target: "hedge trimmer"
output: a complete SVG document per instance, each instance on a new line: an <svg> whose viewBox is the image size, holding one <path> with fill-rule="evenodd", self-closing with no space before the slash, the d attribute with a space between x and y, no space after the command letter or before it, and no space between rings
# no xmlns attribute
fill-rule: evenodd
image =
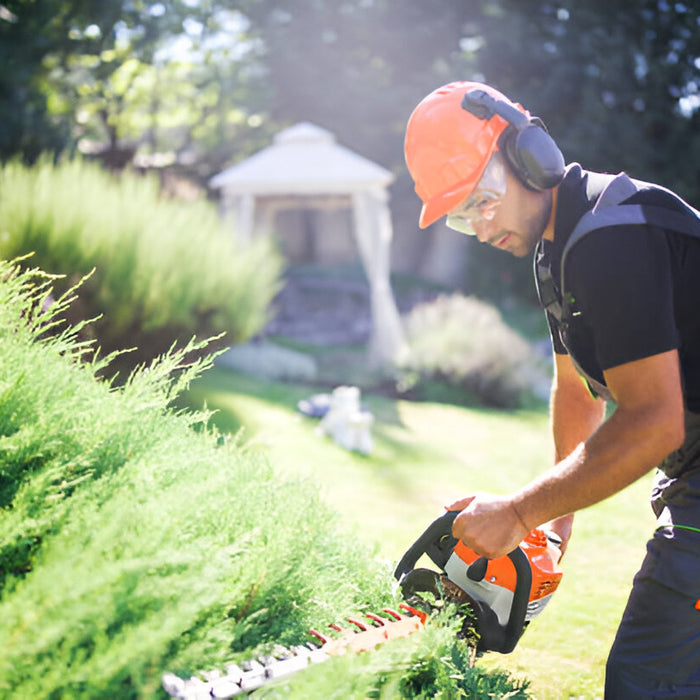
<svg viewBox="0 0 700 700"><path fill-rule="evenodd" d="M389 640L410 635L422 628L429 614L446 602L456 603L456 610L464 611L463 633L475 632L478 640L474 652L494 651L509 654L515 647L530 621L540 614L559 585L562 575L559 565L561 541L556 535L537 529L528 534L518 547L506 556L491 560L481 557L452 535L452 524L459 511L448 511L430 525L401 558L394 573L406 603L399 604L400 611L388 608L378 614L365 613L362 618L348 618L349 627L332 624L327 634L310 629L309 639L299 646L277 647L269 654L238 665L232 664L223 671L211 671L185 679L168 672L162 678L163 687L170 696L184 700L201 700L205 698L229 698L252 691L274 680L294 673L310 665L347 652L369 651ZM441 571L414 567L425 553Z"/></svg>

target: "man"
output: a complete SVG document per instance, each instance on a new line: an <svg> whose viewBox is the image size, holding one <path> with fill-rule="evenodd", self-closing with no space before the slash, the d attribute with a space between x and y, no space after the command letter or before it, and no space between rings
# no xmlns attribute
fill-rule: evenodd
<svg viewBox="0 0 700 700"><path fill-rule="evenodd" d="M461 511L454 523L454 534L479 553L492 559L513 550L531 529L545 523L561 536L565 546L571 534L573 513L612 495L659 466L651 503L659 522L636 578L606 668L606 699L700 698L700 223L697 212L668 190L620 176L588 172L576 163L567 166L541 122L490 86L462 81L437 89L418 104L407 125L405 148L407 164L423 203L419 226L425 227L445 216L447 225L522 258L535 251L538 291L546 308L555 354L551 408L556 465L511 495L471 494L451 506ZM614 401L614 409L606 420L606 401Z"/></svg>

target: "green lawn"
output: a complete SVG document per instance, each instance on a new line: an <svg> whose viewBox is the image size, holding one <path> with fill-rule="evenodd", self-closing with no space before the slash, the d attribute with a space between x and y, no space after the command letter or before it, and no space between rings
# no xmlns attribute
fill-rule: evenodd
<svg viewBox="0 0 700 700"><path fill-rule="evenodd" d="M317 422L296 412L296 402L317 390L308 387L262 382L218 367L196 380L187 397L190 402L218 410L214 421L224 430L238 435L238 439L265 455L282 477L311 476L325 498L354 529L356 537L377 545L377 556L393 563L446 503L477 489L504 492L519 486L550 464L551 448L546 410L502 412L437 404L390 400L379 396L363 395L363 400L375 414L373 453L367 458L344 450L316 431ZM654 524L647 500L651 477L647 477L616 497L579 514L574 537L564 560L565 578L549 607L527 630L517 649L510 656L486 655L477 663L506 670L516 676L530 679L533 698L548 699L601 697L605 659L633 577L643 555L644 543Z"/></svg>

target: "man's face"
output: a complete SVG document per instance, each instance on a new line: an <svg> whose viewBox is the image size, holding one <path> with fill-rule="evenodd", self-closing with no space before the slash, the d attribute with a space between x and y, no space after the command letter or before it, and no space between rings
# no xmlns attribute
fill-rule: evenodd
<svg viewBox="0 0 700 700"><path fill-rule="evenodd" d="M465 202L448 214L448 225L461 231L475 235L479 241L508 252L518 257L525 257L533 251L545 230L551 214L552 200L551 191L535 192L524 187L506 168L504 191L499 198L489 200L481 197L478 190L470 207L465 210ZM465 222L469 225L458 226L460 221Z"/></svg>

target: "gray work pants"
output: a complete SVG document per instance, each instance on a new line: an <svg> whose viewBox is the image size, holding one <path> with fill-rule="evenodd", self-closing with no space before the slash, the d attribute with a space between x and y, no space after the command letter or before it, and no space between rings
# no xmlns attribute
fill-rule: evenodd
<svg viewBox="0 0 700 700"><path fill-rule="evenodd" d="M634 579L633 587L607 662L605 692L605 700L700 700L700 414L686 413L686 439L683 446L660 465L652 495L652 507L658 519L656 532L647 545L647 555Z"/></svg>

